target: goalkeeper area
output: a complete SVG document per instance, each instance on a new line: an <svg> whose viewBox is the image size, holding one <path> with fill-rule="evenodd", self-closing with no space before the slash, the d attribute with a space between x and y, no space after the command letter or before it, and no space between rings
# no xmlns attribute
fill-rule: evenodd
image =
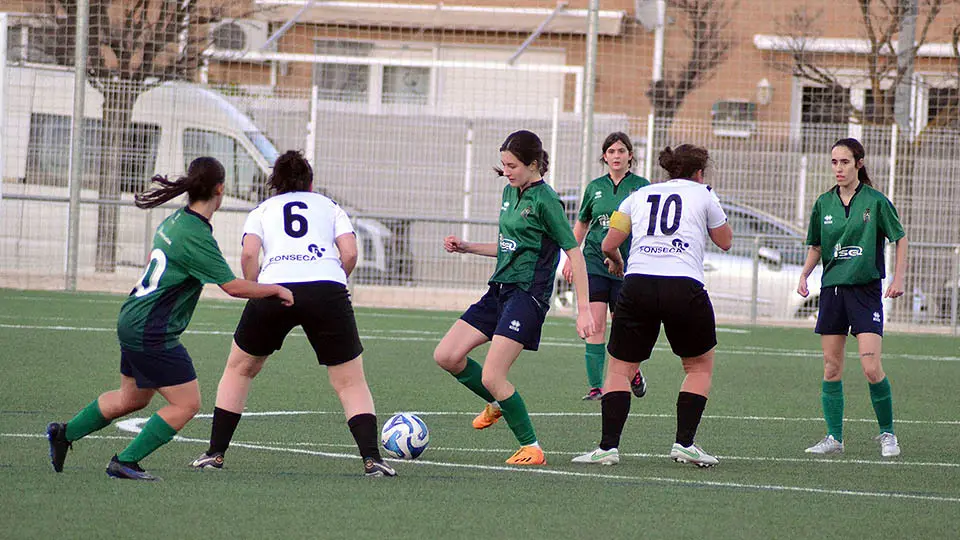
<svg viewBox="0 0 960 540"><path fill-rule="evenodd" d="M0 381L0 518L1 538L73 537L310 538L738 538L810 538L829 532L849 538L956 538L960 532L960 393L960 348L955 337L889 333L884 338L883 364L892 384L896 432L904 453L897 459L882 459L866 380L861 373L854 339L848 340L845 380L845 454L824 458L802 452L825 435L820 403L821 351L810 321L806 328L720 327L713 387L696 442L721 462L709 470L673 463L667 456L674 439L676 397L684 371L663 338L644 368L649 393L633 402L615 467L573 465L569 459L595 447L600 435L600 403L579 400L586 389L583 348L570 318L548 317L539 353L523 352L509 376L526 401L549 464L543 467L510 467L503 463L517 448L506 424L475 432L469 421L484 405L432 361L433 348L460 313L359 308L356 315L364 347L364 365L381 424L396 411L414 412L430 428L430 446L417 461L391 461L400 477L367 480L337 399L304 336L296 330L258 376L222 471L194 471L187 466L206 446L217 385L243 303L203 298L183 339L194 360L205 402L199 415L171 442L141 464L165 480L159 483L118 482L105 476L104 467L164 400L73 444L62 475L52 471L44 429L49 421L65 421L102 392L118 385L119 350L115 330L122 296L0 289L0 341L5 372Z"/></svg>

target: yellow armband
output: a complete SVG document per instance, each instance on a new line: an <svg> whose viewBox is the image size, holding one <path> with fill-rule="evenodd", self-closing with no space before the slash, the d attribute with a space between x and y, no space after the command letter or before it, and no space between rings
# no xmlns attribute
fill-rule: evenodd
<svg viewBox="0 0 960 540"><path fill-rule="evenodd" d="M631 221L629 215L615 210L611 216L609 226L626 234L631 234Z"/></svg>

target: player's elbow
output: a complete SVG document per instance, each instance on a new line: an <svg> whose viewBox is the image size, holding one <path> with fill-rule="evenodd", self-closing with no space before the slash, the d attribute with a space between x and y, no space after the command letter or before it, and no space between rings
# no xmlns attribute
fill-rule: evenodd
<svg viewBox="0 0 960 540"><path fill-rule="evenodd" d="M733 233L729 224L725 224L720 227L714 229L710 229L709 235L714 244L722 250L727 251L732 248Z"/></svg>

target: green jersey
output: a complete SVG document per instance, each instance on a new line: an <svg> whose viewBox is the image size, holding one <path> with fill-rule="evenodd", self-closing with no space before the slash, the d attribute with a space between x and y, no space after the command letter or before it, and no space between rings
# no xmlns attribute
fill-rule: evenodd
<svg viewBox="0 0 960 540"><path fill-rule="evenodd" d="M559 197L551 187L541 180L531 184L521 193L519 189L507 185L503 192L499 220L499 233L496 269L489 282L515 284L527 291L544 306L548 306L559 261L559 249L568 250L578 246Z"/></svg>
<svg viewBox="0 0 960 540"><path fill-rule="evenodd" d="M813 207L806 241L808 245L821 247L821 258L823 266L822 286L855 285L865 284L885 277L885 269L883 248L885 238L894 243L905 235L896 210L891 202L880 192L861 183L848 205L844 205L839 195L839 187L832 189L819 197Z"/></svg>
<svg viewBox="0 0 960 540"><path fill-rule="evenodd" d="M121 308L118 323L118 335L121 346L129 350L140 351L148 349L169 349L180 345L179 337L189 323L205 283L223 284L236 279L212 234L212 227L206 218L186 208L181 208L165 219L157 228L149 261L144 273Z"/></svg>
<svg viewBox="0 0 960 540"><path fill-rule="evenodd" d="M588 231L584 241L583 251L586 262L588 274L599 275L618 280L623 279L610 273L604 263L605 257L600 247L609 227L610 216L630 194L642 187L650 185L648 180L629 172L616 186L609 174L595 179L587 185L577 220L588 225ZM621 256L626 263L631 243L630 237L620 247Z"/></svg>

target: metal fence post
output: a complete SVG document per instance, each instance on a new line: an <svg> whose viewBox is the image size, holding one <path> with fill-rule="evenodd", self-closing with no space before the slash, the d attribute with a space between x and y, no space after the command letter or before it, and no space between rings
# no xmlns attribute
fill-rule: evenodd
<svg viewBox="0 0 960 540"><path fill-rule="evenodd" d="M751 301L750 321L753 326L757 323L758 313L759 279L759 269L760 259L759 255L760 243L760 236L756 236L754 239L752 274Z"/></svg>
<svg viewBox="0 0 960 540"><path fill-rule="evenodd" d="M86 83L86 68L88 56L89 12L89 0L79 0L77 4L77 22L75 40L74 71L75 77L72 124L71 128L70 155L68 170L69 184L69 195L66 268L65 277L65 290L75 291L77 284L80 214L80 197L83 168L84 136L84 119Z"/></svg>

